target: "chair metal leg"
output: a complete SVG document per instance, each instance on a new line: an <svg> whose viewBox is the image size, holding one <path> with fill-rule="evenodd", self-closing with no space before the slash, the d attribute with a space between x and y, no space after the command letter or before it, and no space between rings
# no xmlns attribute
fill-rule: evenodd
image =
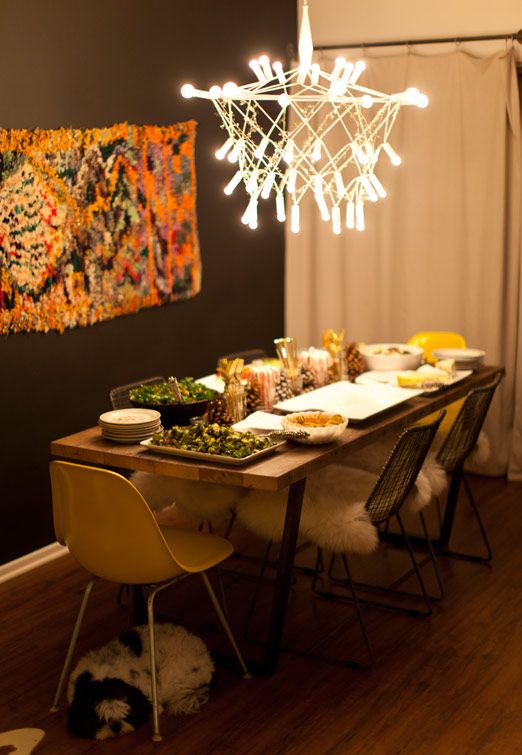
<svg viewBox="0 0 522 755"><path fill-rule="evenodd" d="M85 589L80 607L73 630L65 660L59 680L57 688L51 708L51 712L58 712L58 703L62 693L63 687L69 671L81 626L89 598L93 587L98 578L93 575L89 581Z"/></svg>
<svg viewBox="0 0 522 755"><path fill-rule="evenodd" d="M150 669L151 677L151 684L153 716L153 733L152 740L159 743L162 739L159 729L158 695L157 692L157 676L155 646L155 639L154 618L153 605L154 597L161 587L152 590L147 597L147 612L149 635Z"/></svg>
<svg viewBox="0 0 522 755"><path fill-rule="evenodd" d="M463 470L461 475L470 505L473 511L487 552L486 556L475 555L457 551L450 550L446 548L441 548L439 552L442 555L469 561L474 562L488 564L492 559L493 555L491 546L488 538L468 479Z"/></svg>
<svg viewBox="0 0 522 755"><path fill-rule="evenodd" d="M351 668L371 668L374 662L373 653L367 632L360 603L351 574L348 561L346 554L341 554L346 576L345 584L347 583L352 595L352 601L355 607L366 648L368 657L368 664L363 664L357 661L347 660L341 663ZM305 655L309 655L328 640L335 636L345 625L348 621L343 621L335 627L335 629L323 637L306 651ZM320 591L317 587L317 579L314 575L312 586L314 593L320 596L328 598L335 597L331 593ZM320 566L323 560L322 549L318 547L317 552L316 567ZM334 557L332 554L331 565ZM337 661L337 659L328 659Z"/></svg>
<svg viewBox="0 0 522 755"><path fill-rule="evenodd" d="M426 612L417 611L417 614L422 615L432 615L432 605L428 594L418 565L411 545L408 536L404 527L399 513L397 512L395 515L404 538L417 579L426 607Z"/></svg>
<svg viewBox="0 0 522 755"><path fill-rule="evenodd" d="M242 655L237 644L221 607L212 587L205 571L202 571L200 574L215 609L224 630L230 642L241 667L243 674L243 678L247 679L252 678L247 668Z"/></svg>
<svg viewBox="0 0 522 755"><path fill-rule="evenodd" d="M440 597L434 598L441 601L444 597L444 588L437 561L429 535L424 515L422 511L419 511L419 515L429 553L429 560L431 561L435 575L439 588ZM433 600L433 596L430 595L430 599Z"/></svg>

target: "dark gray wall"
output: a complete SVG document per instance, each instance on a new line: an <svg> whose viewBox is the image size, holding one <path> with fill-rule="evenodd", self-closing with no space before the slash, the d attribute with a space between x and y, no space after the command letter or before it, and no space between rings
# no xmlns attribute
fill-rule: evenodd
<svg viewBox="0 0 522 755"><path fill-rule="evenodd" d="M80 328L61 334L19 334L0 337L0 396L1 500L0 562L8 561L54 540L47 469L50 440L95 424L100 412L108 408L108 388L153 374L200 375L213 370L217 355L254 346L271 349L271 341L283 330L283 229L266 207L258 231L252 232L239 222L244 206L243 196L225 197L222 191L231 171L212 157L223 138L212 106L204 101L182 99L178 88L187 80L203 88L229 80L245 83L253 79L247 61L260 52L284 60L288 43L295 43L296 0L265 0L261 3L229 0L0 0L0 126L11 128L95 127L122 121L160 125L188 119L198 120L197 148L198 216L203 268L202 292L190 301L147 310L88 328Z"/></svg>

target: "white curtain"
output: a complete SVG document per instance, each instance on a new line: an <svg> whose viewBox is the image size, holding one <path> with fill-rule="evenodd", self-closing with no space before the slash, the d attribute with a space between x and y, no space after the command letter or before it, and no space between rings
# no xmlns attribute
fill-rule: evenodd
<svg viewBox="0 0 522 755"><path fill-rule="evenodd" d="M415 331L446 330L463 333L469 346L485 349L488 363L506 366L506 378L495 398L486 425L494 450L486 473L499 474L507 471L512 479L522 479L522 401L521 224L520 109L515 58L512 52L480 59L461 51L429 57L411 53L393 57L369 58L361 84L390 94L415 85L431 99L427 109L402 108L389 140L404 162L396 169L381 158L376 172L389 194L385 200L365 205L366 231L348 231L334 237L329 223L322 223L312 199L302 207L300 235L287 232L286 291L286 334L295 336L301 346L320 344L323 329L344 327L349 340L372 342L385 341L406 341Z"/></svg>

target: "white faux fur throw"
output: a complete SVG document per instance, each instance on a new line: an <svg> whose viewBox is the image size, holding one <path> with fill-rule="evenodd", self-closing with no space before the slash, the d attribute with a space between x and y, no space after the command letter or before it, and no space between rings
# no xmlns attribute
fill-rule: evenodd
<svg viewBox="0 0 522 755"><path fill-rule="evenodd" d="M177 510L190 519L198 521L209 521L214 522L226 518L231 509L235 507L237 501L247 493L246 489L236 486L223 486L218 484L175 478L138 471L130 475L130 480L140 492L155 513L163 512L174 503Z"/></svg>
<svg viewBox="0 0 522 755"><path fill-rule="evenodd" d="M299 535L332 552L343 552L370 553L378 546L378 534L365 509L365 503L379 476L369 470L333 464L308 477L304 496ZM265 539L279 542L282 537L286 507L287 491L272 492L252 490L237 505L237 519L248 529ZM439 495L446 487L446 474L432 456L428 457L405 504L411 512L417 513L430 503L433 497Z"/></svg>
<svg viewBox="0 0 522 755"><path fill-rule="evenodd" d="M355 476L348 475L346 468L332 464L307 478L300 525L300 536L328 550L339 552L349 551L368 554L378 546L378 534L364 508L364 503L375 481L372 475L358 470ZM281 541L286 510L287 490L274 493L267 491L251 490L239 503L237 509L238 520L247 528L267 540Z"/></svg>

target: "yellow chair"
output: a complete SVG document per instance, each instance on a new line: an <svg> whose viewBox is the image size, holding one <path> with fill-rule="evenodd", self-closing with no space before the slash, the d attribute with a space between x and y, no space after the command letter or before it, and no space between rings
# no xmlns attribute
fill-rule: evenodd
<svg viewBox="0 0 522 755"><path fill-rule="evenodd" d="M160 741L155 656L153 602L158 592L191 574L200 574L219 618L237 657L245 678L250 678L247 668L205 571L218 565L232 554L233 548L229 541L215 535L159 526L145 500L131 482L119 474L108 470L61 461L52 461L50 467L54 522L57 540L68 547L71 553L92 576L85 590L51 710L55 712L68 674L81 624L92 588L98 577L124 584L150 586L147 598L153 717L153 741Z"/></svg>
<svg viewBox="0 0 522 755"><path fill-rule="evenodd" d="M408 340L408 344L419 346L424 349L424 359L429 363L433 363L437 360L433 355L433 351L440 348L466 348L466 340L461 334L453 332L443 331L428 331L416 333ZM459 412L464 400L462 399L451 404L446 407L446 415L439 429L438 434L446 436L453 424ZM420 421L421 424L433 421L436 415L432 414Z"/></svg>

